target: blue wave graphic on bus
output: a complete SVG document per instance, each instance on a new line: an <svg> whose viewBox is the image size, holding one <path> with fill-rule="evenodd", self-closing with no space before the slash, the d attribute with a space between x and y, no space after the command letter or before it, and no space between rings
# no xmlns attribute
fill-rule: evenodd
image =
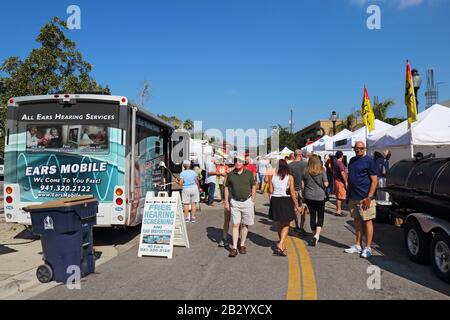
<svg viewBox="0 0 450 320"><path fill-rule="evenodd" d="M40 175L39 178L44 178L51 176L58 176L61 181L66 177L78 179L84 179L92 177L95 180L101 178L104 173L106 175L107 184L101 179L102 182L94 185L96 196L101 202L107 200L112 201L113 195L113 182L117 183L118 171L118 166L110 163L117 163L118 157L115 155L114 161L110 161L97 159L93 159L89 156L80 156L72 154L68 155L60 154L58 156L54 154L44 155L48 157L45 162L43 154L38 157L35 154L28 159L25 153L19 153L18 160L18 168L30 167L42 167L44 162L47 167L51 164L53 159L58 170L57 173L50 175L51 174ZM61 174L61 162L65 165L69 164L71 165L76 164L80 165L86 163L99 163L102 162L107 162L107 168L106 172L90 172L82 173L78 172L75 174L71 173L65 174ZM28 180L28 186L21 185L25 192L31 191L31 195L35 200L43 197L36 194L36 183L33 183L31 176L26 176L24 170L18 170L24 173L18 176L18 181ZM25 194L22 192L22 201L24 201ZM50 199L54 197L46 197ZM29 201L33 199L26 199ZM62 182L59 183L61 186Z"/></svg>

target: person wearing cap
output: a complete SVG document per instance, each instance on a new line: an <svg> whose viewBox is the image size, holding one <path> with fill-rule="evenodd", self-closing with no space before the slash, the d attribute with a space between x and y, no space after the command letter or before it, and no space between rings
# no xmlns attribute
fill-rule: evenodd
<svg viewBox="0 0 450 320"><path fill-rule="evenodd" d="M237 257L238 249L240 254L246 254L247 250L245 243L248 233L249 226L254 225L254 221L255 211L254 211L256 192L256 182L253 174L251 171L244 169L244 164L245 160L241 159L237 159L234 170L230 172L227 176L225 188L225 209L230 211L231 215L233 244L228 257ZM238 247L239 230L241 225L241 240L239 248Z"/></svg>
<svg viewBox="0 0 450 320"><path fill-rule="evenodd" d="M333 177L336 200L336 211L335 216L344 216L342 213L342 205L347 197L348 180L347 173L347 169L343 162L343 151L337 151L335 155L335 159L334 164L332 167L333 171Z"/></svg>
<svg viewBox="0 0 450 320"><path fill-rule="evenodd" d="M195 171L190 169L192 163L188 160L183 160L183 170L180 175L180 178L176 178L177 183L183 186L182 191L182 199L184 207L184 214L186 222L196 222L196 208L197 204L200 200L200 193L202 191L198 177L198 175ZM191 206L191 217L189 217L189 206Z"/></svg>

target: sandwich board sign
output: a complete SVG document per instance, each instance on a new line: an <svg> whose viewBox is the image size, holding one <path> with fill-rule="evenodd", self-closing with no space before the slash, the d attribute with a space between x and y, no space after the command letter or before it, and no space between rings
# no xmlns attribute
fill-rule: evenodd
<svg viewBox="0 0 450 320"><path fill-rule="evenodd" d="M157 196L152 192L147 192L145 201L141 231L139 246L138 257L147 256L155 256L173 258L173 246L183 246L189 248L189 243L183 211L180 193L174 192L170 198L166 192L159 192Z"/></svg>

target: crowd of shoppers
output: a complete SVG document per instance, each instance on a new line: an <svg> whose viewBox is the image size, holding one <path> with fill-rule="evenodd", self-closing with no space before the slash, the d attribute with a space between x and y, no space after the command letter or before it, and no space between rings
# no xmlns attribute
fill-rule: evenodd
<svg viewBox="0 0 450 320"><path fill-rule="evenodd" d="M279 239L274 250L275 255L287 256L286 241L291 224L295 222L294 231L303 236L307 235L304 227L307 215L309 215L312 234L310 245L317 246L325 223L325 204L329 199L329 195L332 191L336 198L336 216L343 216L343 204L347 204L356 227L356 236L355 243L344 251L348 253L358 253L364 258L371 258L374 229L373 222L376 216L375 201L378 186L383 186L389 169L390 151L382 153L376 152L373 158L366 154L366 145L359 140L354 147L355 155L346 167L347 160L341 151L328 155L324 164L319 156L303 153L299 149L284 160L271 160L259 158L254 165L250 157L219 163L217 159L213 158L205 164L205 184L208 194L206 203L213 206L216 183L220 189L220 198L224 205L224 219L222 239L218 242L220 247L229 247L229 258L248 253L246 243L250 226L254 225L256 190L269 193L269 217L275 224ZM199 194L203 192L198 172L192 170L190 161L184 161L183 166L184 170L176 181L183 186L182 195L186 222L196 222L196 207L200 200ZM229 238L230 222L232 227L231 244ZM366 242L363 247L364 230Z"/></svg>

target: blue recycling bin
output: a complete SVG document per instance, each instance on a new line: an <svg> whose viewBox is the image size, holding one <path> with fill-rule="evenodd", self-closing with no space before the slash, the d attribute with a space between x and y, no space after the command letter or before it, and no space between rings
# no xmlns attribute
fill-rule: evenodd
<svg viewBox="0 0 450 320"><path fill-rule="evenodd" d="M57 282L65 283L70 276L74 274L75 267L79 267L81 278L91 273L95 272L95 259L93 245L93 227L96 223L96 217L98 210L98 202L94 196L81 196L48 202L40 205L32 205L24 208L25 211L30 212L33 233L41 237L44 264L38 267L36 274L39 281L43 283L49 282L53 280Z"/></svg>

